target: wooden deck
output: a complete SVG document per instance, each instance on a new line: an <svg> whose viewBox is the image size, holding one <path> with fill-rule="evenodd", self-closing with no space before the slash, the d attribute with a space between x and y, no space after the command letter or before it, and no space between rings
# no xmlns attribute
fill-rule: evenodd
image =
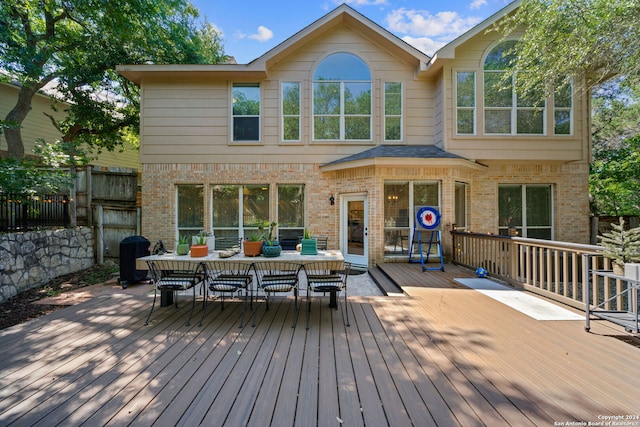
<svg viewBox="0 0 640 427"><path fill-rule="evenodd" d="M176 310L169 306L155 312L149 326L142 326L151 304L149 296L116 295L97 298L0 332L0 425L169 426L173 425L330 426L455 426L542 426L565 425L569 422L598 422L609 416L640 417L640 349L616 338L624 333L608 322L594 320L589 334L581 321L536 321L475 291L453 284L453 277L469 277L471 272L447 264L445 272L420 270L420 265L400 264L393 266L407 296L349 298L350 327L345 327L344 311L329 310L326 299L314 298L310 330L304 328L305 311L299 313L297 328L292 329L293 298L276 298L266 313L261 301L257 327L238 328L242 304L232 301L222 312L217 304L209 305L203 326L183 326L188 316L189 303ZM629 425L640 425L640 419L626 419Z"/></svg>

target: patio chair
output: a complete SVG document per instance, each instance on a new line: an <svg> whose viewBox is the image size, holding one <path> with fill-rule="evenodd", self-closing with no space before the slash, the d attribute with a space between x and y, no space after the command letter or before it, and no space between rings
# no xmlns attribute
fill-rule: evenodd
<svg viewBox="0 0 640 427"><path fill-rule="evenodd" d="M328 238L327 236L316 236L312 237L315 238L317 242L317 249L320 250L327 250Z"/></svg>
<svg viewBox="0 0 640 427"><path fill-rule="evenodd" d="M343 268L341 262L312 262L304 265L304 267L307 283L307 310L306 329L309 329L309 321L311 306L311 293L321 293L323 294L330 293L331 297L330 305L332 308L335 303L335 309L338 310L338 301L337 294L342 291L344 292L344 302L346 314L346 326L350 326L347 301L347 280L351 267L351 263L345 263Z"/></svg>
<svg viewBox="0 0 640 427"><path fill-rule="evenodd" d="M200 322L201 325L205 315L209 291L215 294L220 294L221 310L224 310L224 298L226 293L232 297L234 293L240 294L244 292L243 312L239 328L244 327L244 321L248 296L252 305L253 302L253 276L251 272L253 264L231 260L225 261L221 260L208 263L207 280L207 285L204 298L202 316Z"/></svg>
<svg viewBox="0 0 640 427"><path fill-rule="evenodd" d="M195 307L196 291L196 287L204 282L206 277L206 268L202 262L196 262L184 260L148 260L147 264L153 280L155 290L153 302L151 310L145 322L147 326L155 306L158 291L163 292L172 292L174 303L177 310L178 306L178 292L193 289L193 293L192 306L189 318L185 326L189 326Z"/></svg>
<svg viewBox="0 0 640 427"><path fill-rule="evenodd" d="M260 292L264 293L266 309L269 310L269 295L276 293L286 293L293 292L294 296L294 307L295 313L292 325L295 328L297 320L298 304L298 293L299 275L302 265L292 262L274 261L261 261L254 264L256 273L258 280L258 292L256 296L256 301ZM256 307L253 314L253 327L256 323L256 313L258 308Z"/></svg>

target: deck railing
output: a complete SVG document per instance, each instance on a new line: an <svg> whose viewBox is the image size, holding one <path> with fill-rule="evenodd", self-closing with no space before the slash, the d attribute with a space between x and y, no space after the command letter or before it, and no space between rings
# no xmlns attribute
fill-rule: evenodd
<svg viewBox="0 0 640 427"><path fill-rule="evenodd" d="M624 280L603 279L587 274L591 270L609 270L611 265L610 260L601 255L602 248L598 246L516 237L492 235L453 231L453 262L471 268L483 267L490 275L514 285L580 309L585 309L585 294L583 286L587 282L591 287L592 305L596 305L610 298L621 291L624 285ZM614 307L626 305L624 301L615 298L608 303Z"/></svg>

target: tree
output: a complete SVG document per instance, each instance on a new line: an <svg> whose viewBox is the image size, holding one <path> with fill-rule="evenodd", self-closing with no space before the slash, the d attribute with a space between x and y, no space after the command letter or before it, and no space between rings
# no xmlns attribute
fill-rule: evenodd
<svg viewBox="0 0 640 427"><path fill-rule="evenodd" d="M518 9L494 28L506 35L525 29L514 48L516 53L513 70L527 70L527 78L518 82L518 91L525 93L549 89L548 82L568 81L572 79L577 82L585 81L585 91L616 76L623 76L632 84L640 83L640 50L636 44L640 36L640 0L523 0Z"/></svg>
<svg viewBox="0 0 640 427"><path fill-rule="evenodd" d="M197 22L198 12L191 4L184 0L107 0L99 2L92 0L4 0L0 5L0 68L19 81L20 89L16 104L6 117L4 122L18 125L4 127L10 158L21 159L25 154L19 126L28 114L32 97L47 85L53 86L54 95L70 105L66 120L53 123L63 134L62 142L66 145L71 162L83 145L111 150L121 145L124 134L137 131L139 105L137 88L114 72L117 64L170 63L217 63L225 58L219 36L210 24Z"/></svg>

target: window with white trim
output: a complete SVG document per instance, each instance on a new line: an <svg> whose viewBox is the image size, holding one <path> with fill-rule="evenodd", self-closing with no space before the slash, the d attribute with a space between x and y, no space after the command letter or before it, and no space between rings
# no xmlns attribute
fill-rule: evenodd
<svg viewBox="0 0 640 427"><path fill-rule="evenodd" d="M300 89L300 82L282 82L282 118L283 140L286 141L300 141L301 118Z"/></svg>
<svg viewBox="0 0 640 427"><path fill-rule="evenodd" d="M384 82L384 141L398 141L402 140L403 105L402 82Z"/></svg>
<svg viewBox="0 0 640 427"><path fill-rule="evenodd" d="M563 85L557 85L554 94L554 134L559 135L571 135L573 132L572 127L573 119L572 121L573 101L573 86L571 82L569 82Z"/></svg>
<svg viewBox="0 0 640 427"><path fill-rule="evenodd" d="M498 189L499 203L499 234L504 235L511 235L516 234L522 237L545 239L549 240L553 238L553 219L552 186L547 184L501 184Z"/></svg>
<svg viewBox="0 0 640 427"><path fill-rule="evenodd" d="M233 83L232 92L232 126L233 130L232 141L260 141L260 100L261 96L259 83Z"/></svg>
<svg viewBox="0 0 640 427"><path fill-rule="evenodd" d="M475 72L464 71L456 72L456 112L457 134L473 135L476 131L475 127L476 105L476 84L475 80L476 76Z"/></svg>
<svg viewBox="0 0 640 427"><path fill-rule="evenodd" d="M269 184L252 184L250 185L213 185L211 197L211 213L212 229L216 238L216 247L219 247L218 243L219 239L237 243L238 239L258 232L258 225L269 219Z"/></svg>
<svg viewBox="0 0 640 427"><path fill-rule="evenodd" d="M491 50L485 59L484 66L484 134L544 134L546 102L543 94L535 92L519 96L514 87L515 79L526 78L526 73L510 71L513 58L510 49L515 45L516 41L510 40L499 44Z"/></svg>
<svg viewBox="0 0 640 427"><path fill-rule="evenodd" d="M372 140L371 74L367 65L358 56L342 52L329 55L317 66L313 76L313 140Z"/></svg>
<svg viewBox="0 0 640 427"><path fill-rule="evenodd" d="M176 185L176 211L177 223L176 237L185 236L191 241L191 236L197 236L200 231L204 230L204 186L200 184L190 185Z"/></svg>

